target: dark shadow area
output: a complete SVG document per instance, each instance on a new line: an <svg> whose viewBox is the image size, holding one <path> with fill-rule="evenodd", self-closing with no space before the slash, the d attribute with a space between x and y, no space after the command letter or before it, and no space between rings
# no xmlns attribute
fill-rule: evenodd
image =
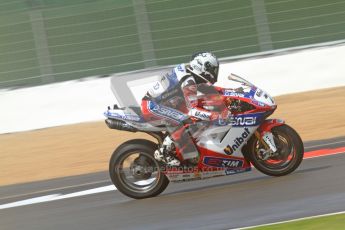
<svg viewBox="0 0 345 230"><path fill-rule="evenodd" d="M327 169L331 167L333 167L329 165L327 166L323 166L312 168L298 170L294 173L298 174L310 172L322 170Z"/></svg>
<svg viewBox="0 0 345 230"><path fill-rule="evenodd" d="M190 192L199 191L203 190L204 191L208 189L221 188L221 187L234 186L239 184L243 184L254 181L258 181L271 179L273 177L265 176L259 176L261 177L250 178L231 182L227 182L223 181L218 183L205 185L201 185L193 188L181 188L176 191L171 191L163 193L161 196L165 196L166 195L183 193ZM205 179L206 181L211 180L213 179L211 178L207 179ZM187 182L181 182L184 183L189 183Z"/></svg>
<svg viewBox="0 0 345 230"><path fill-rule="evenodd" d="M267 176L262 174L262 175L250 178L242 179L243 180L229 181L224 181L213 183L201 184L194 184L192 188L184 188L182 187L176 188L172 191L168 191L164 192L158 196L156 197L145 199L143 200L153 199L161 197L161 198L165 198L172 195L180 195L184 193L194 192L198 191L207 192L207 190L210 190L218 188L223 188L230 187L243 184L254 182L258 182L262 181L263 182L268 180L277 179L279 177L273 177ZM289 175L283 176L286 177L290 175L298 174L297 175L306 173L311 172L323 170L332 167L330 164L326 166L315 167L311 168L297 170ZM177 183L171 183L170 185L175 184L187 184L191 182L179 182ZM136 202L136 200L127 200L129 201L125 201L125 203L129 204L133 202ZM209 181L216 178L209 178L204 180L205 181ZM195 180L197 181L193 181L194 183L202 180Z"/></svg>

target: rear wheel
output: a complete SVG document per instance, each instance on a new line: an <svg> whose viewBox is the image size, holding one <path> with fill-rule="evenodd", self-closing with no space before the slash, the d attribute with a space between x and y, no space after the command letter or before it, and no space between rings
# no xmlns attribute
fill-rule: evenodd
<svg viewBox="0 0 345 230"><path fill-rule="evenodd" d="M272 154L267 160L262 155L262 150L265 148L261 142L255 137L254 137L249 141L247 150L249 150L249 159L255 167L257 169L263 173L272 176L283 176L288 174L294 171L300 164L303 159L304 151L303 143L300 137L295 130L286 124L272 128L272 132L277 149L277 152Z"/></svg>
<svg viewBox="0 0 345 230"><path fill-rule="evenodd" d="M111 180L119 191L128 196L137 199L141 199L156 196L163 192L169 183L168 179L162 172L159 164L154 157L154 152L157 148L156 143L141 139L133 140L124 143L115 150L111 158L109 165L109 169Z"/></svg>

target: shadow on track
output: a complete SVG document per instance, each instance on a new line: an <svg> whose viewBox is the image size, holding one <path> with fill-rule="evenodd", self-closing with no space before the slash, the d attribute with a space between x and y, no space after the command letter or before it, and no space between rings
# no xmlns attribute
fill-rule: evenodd
<svg viewBox="0 0 345 230"><path fill-rule="evenodd" d="M331 167L333 167L329 165L327 166L323 166L311 168L298 170L294 173L299 174L310 172L322 170L327 169Z"/></svg>

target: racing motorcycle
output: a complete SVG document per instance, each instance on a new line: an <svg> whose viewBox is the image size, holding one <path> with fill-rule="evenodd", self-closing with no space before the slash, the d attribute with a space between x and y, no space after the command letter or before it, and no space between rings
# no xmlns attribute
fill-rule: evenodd
<svg viewBox="0 0 345 230"><path fill-rule="evenodd" d="M163 125L153 125L145 121L139 107L120 108L116 105L103 114L107 117L105 121L108 128L132 132L144 132L154 137L157 141L156 143L145 139L138 139L130 140L122 144L113 152L109 165L109 169L111 180L119 191L128 196L136 199L140 199L157 196L164 191L170 182L180 182L222 176L251 171L252 166L263 173L270 176L284 176L294 171L302 162L304 151L303 143L297 132L280 119L266 119L273 113L277 107L273 98L263 90L241 77L232 73L228 78L229 82L233 82L238 87L232 88L226 88L218 87L221 99L226 107L231 113L229 120L224 125L218 126L200 121L193 124L193 141L199 153L198 158L184 159L177 146L166 146L166 140L171 140L167 127ZM168 165L165 157L172 154L178 156L181 162L180 166L172 167ZM212 109L209 104L207 109Z"/></svg>

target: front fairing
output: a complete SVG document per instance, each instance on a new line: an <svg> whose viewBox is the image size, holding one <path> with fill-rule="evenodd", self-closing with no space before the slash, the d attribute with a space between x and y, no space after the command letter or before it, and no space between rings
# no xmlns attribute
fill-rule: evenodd
<svg viewBox="0 0 345 230"><path fill-rule="evenodd" d="M269 106L271 107L276 106L274 99L266 92L258 88L257 88L253 99L260 104L260 103L264 105Z"/></svg>
<svg viewBox="0 0 345 230"><path fill-rule="evenodd" d="M268 93L261 89L256 86L247 80L237 75L233 74L231 74L228 78L228 80L234 83L235 87L236 88L226 89L224 91L224 96L230 96L235 97L246 98L250 99L256 104L259 106L263 107L267 106L271 107L275 107L276 105L275 101L274 100Z"/></svg>

